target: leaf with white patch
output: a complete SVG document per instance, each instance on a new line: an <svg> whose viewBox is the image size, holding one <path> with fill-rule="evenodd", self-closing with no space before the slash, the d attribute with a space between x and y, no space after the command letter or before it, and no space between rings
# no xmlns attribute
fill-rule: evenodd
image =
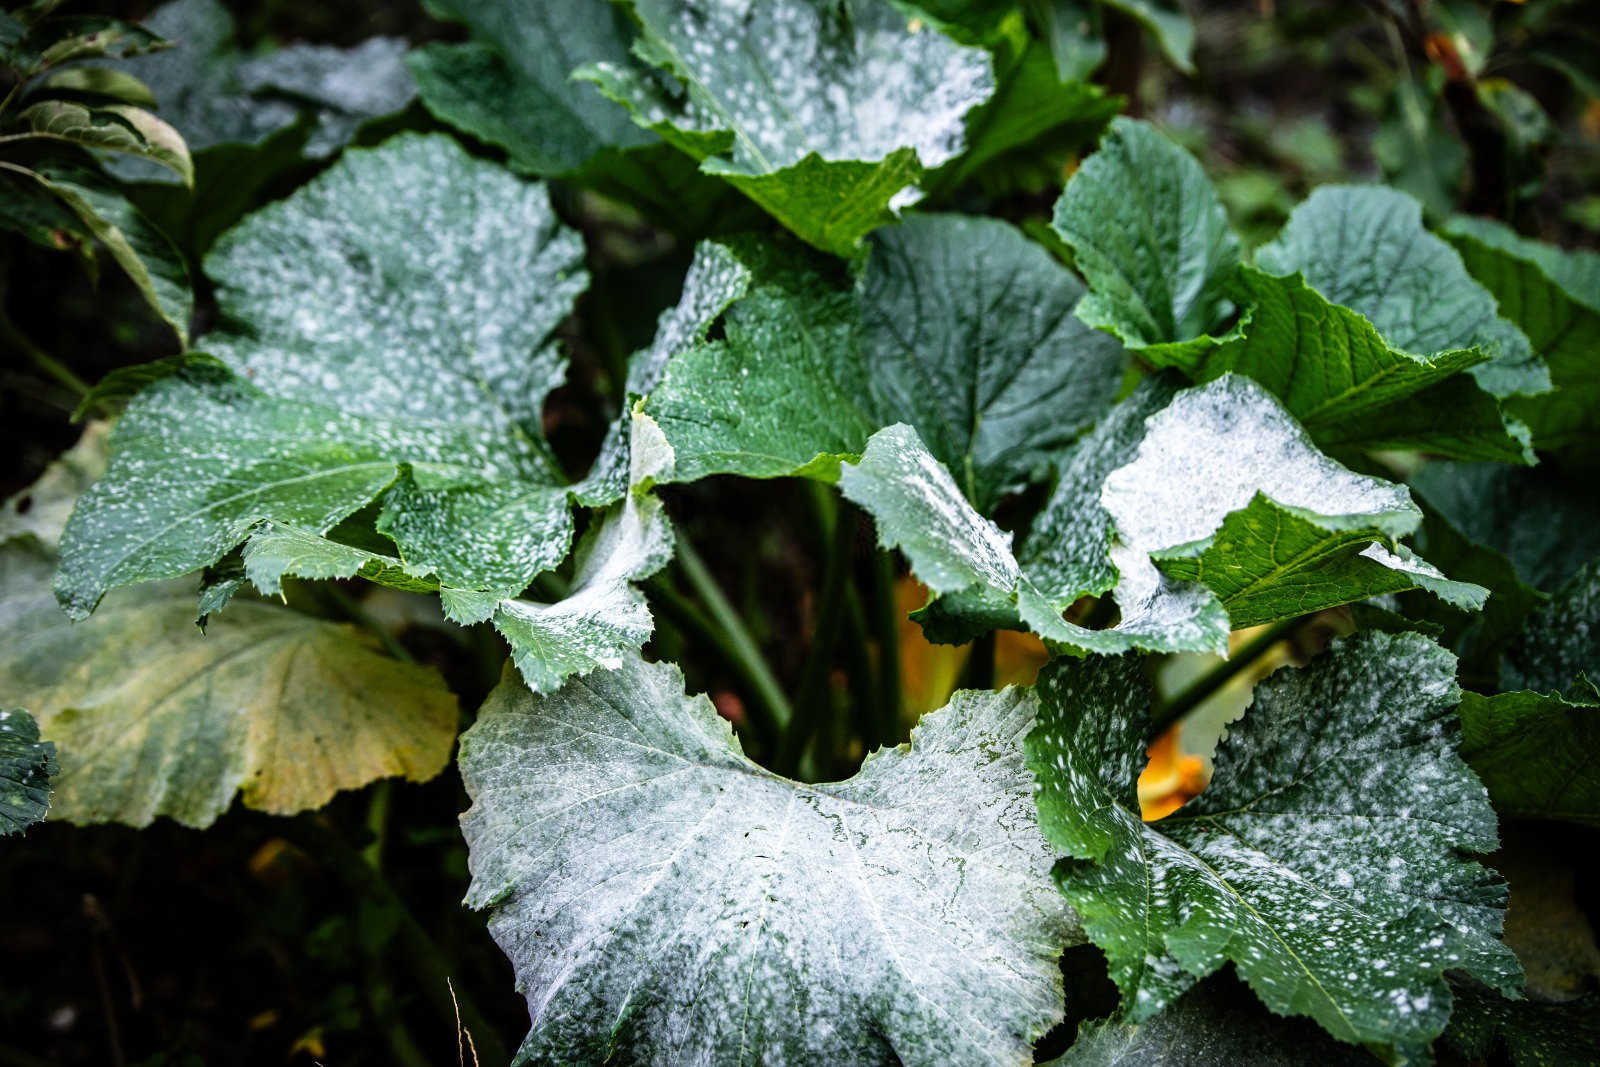
<svg viewBox="0 0 1600 1067"><path fill-rule="evenodd" d="M1172 394L1168 381L1144 384L1064 458L1058 488L1041 514L1024 550L1020 579L982 583L990 603L1016 603L1021 620L1047 640L1089 650L1225 651L1229 629L1292 617L1387 592L1423 588L1461 607L1481 607L1486 590L1450 580L1395 542L1416 528L1422 518L1404 487L1351 472L1318 451L1298 424L1260 386L1229 374L1206 385ZM1089 632L1059 618L1080 596L1108 594L1116 600L1122 618L1113 628ZM954 620L942 620L956 637L968 633ZM928 479L900 476L902 484Z"/></svg>
<svg viewBox="0 0 1600 1067"><path fill-rule="evenodd" d="M863 234L892 218L890 208L918 195L912 187L925 169L939 166L963 150L966 112L988 99L995 86L988 53L958 44L933 29L909 26L907 17L885 0L865 0L843 8L826 0L773 0L755 5L732 0L631 0L642 33L632 52L660 68L657 72L603 59L580 70L610 98L627 107L638 123L700 160L703 171L726 180L805 240L826 251L850 256Z"/></svg>
<svg viewBox="0 0 1600 1067"><path fill-rule="evenodd" d="M1048 848L1038 832L1020 740L1034 717L1028 690L958 694L947 708L924 717L909 746L879 751L849 781L813 786L782 779L749 761L706 697L686 698L678 669L628 657L617 670L595 673L539 698L512 680L497 688L462 741L460 764L473 805L462 818L473 879L467 903L491 908L490 931L511 959L534 1020L517 1062L600 1060L772 1062L1030 1063L1032 1042L1062 1016L1058 954L1074 937L1070 912L1048 883Z"/></svg>
<svg viewBox="0 0 1600 1067"><path fill-rule="evenodd" d="M0 835L17 833L44 819L50 806L51 781L59 772L54 743L39 740L38 725L26 710L14 708L0 710Z"/></svg>
<svg viewBox="0 0 1600 1067"><path fill-rule="evenodd" d="M401 135L377 149L354 151L289 199L266 208L224 238L208 260L226 328L206 338L213 359L192 359L138 394L113 434L113 461L105 478L84 496L65 534L59 596L81 618L110 587L186 573L214 563L267 519L320 534L383 494L379 523L413 574L431 573L449 584L511 597L565 556L572 529L563 482L538 429L543 398L565 375L554 333L585 284L579 237L557 222L544 189L467 155L447 138Z"/></svg>
<svg viewBox="0 0 1600 1067"><path fill-rule="evenodd" d="M822 258L781 246L737 248L750 277L747 291L725 312L723 338L674 353L643 406L674 450L674 468L663 480L686 481L721 472L762 478L800 473L831 481L841 460L858 457L872 432L899 421L915 426L938 459L960 476L963 493L983 510L1039 475L1049 455L1094 422L1114 398L1127 358L1115 341L1085 327L1070 315L1084 291L1071 274L1004 221L929 214L873 234L865 267L854 287Z"/></svg>
<svg viewBox="0 0 1600 1067"><path fill-rule="evenodd" d="M1027 742L1028 761L1038 777L1041 827L1062 853L1056 880L1084 921L1086 933L1106 951L1129 1021L1148 1020L1228 960L1274 1013L1308 1015L1339 1039L1419 1053L1444 1028L1451 1007L1444 971L1465 969L1508 993L1521 983L1516 959L1499 939L1506 894L1500 879L1460 854L1496 848L1495 818L1482 785L1456 754L1454 659L1419 635L1369 633L1345 640L1303 669L1279 673L1257 687L1253 709L1218 748L1215 777L1205 793L1159 823L1142 822L1134 785L1144 761L1150 690L1132 659L1057 660L1040 678L1040 720Z"/></svg>

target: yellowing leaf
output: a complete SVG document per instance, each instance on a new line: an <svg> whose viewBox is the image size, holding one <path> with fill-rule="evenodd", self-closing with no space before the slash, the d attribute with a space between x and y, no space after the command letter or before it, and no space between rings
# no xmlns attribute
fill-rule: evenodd
<svg viewBox="0 0 1600 1067"><path fill-rule="evenodd" d="M35 713L43 737L57 744L61 768L50 815L77 823L116 821L143 827L163 814L190 826L207 826L226 810L237 791L249 807L279 815L322 806L339 790L357 788L377 778L399 774L421 782L443 770L457 726L457 703L435 671L389 659L359 630L306 616L275 604L236 601L202 633L194 626L195 604L192 583L178 582L114 594L91 621L71 625L50 591L53 560L24 541L0 547L0 690Z"/></svg>

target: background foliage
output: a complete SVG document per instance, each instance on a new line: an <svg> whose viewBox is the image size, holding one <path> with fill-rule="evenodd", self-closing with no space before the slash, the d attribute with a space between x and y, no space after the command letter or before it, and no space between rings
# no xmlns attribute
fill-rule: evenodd
<svg viewBox="0 0 1600 1067"><path fill-rule="evenodd" d="M1593 380L1582 368L1600 334L1588 287L1505 230L1451 222L1430 250L1455 251L1548 366L1560 403L1525 395L1516 351L1479 362L1497 327L1441 303L1433 335L1404 335L1325 252L1336 181L1385 181L1415 198L1380 204L1406 234L1466 210L1567 248L1593 246L1600 231L1600 90L1593 7L1582 4L1300 4L1025 3L919 6L949 33L922 35L926 129L869 167L875 145L823 117L797 131L743 127L748 75L737 71L654 139L592 88L646 116L669 107L604 21L553 3L550 16L584 28L585 82L542 66L478 5L264 2L219 7L181 0L179 6L98 5L181 41L179 49L109 62L146 80L193 153L187 165L126 155L109 164L128 198L96 202L153 270L143 281L71 224L66 250L10 233L0 247L6 512L5 579L7 624L37 629L67 500L98 472L93 421L73 467L46 468L81 439L73 410L112 414L143 379L115 373L172 354L191 321L222 365L306 385L254 408L271 429L328 400L295 361L352 310L275 305L269 258L311 293L325 280L292 201L230 226L321 176L341 151L408 133L427 163L493 185L483 158L558 180L522 205L521 231L548 253L546 275L503 278L467 244L450 270L463 286L545 300L543 317L441 322L413 313L387 342L423 351L451 330L551 356L519 394L547 401L485 421L433 374L409 383L487 466L396 502L379 517L358 485L326 507L361 550L326 559L289 528L267 530L206 574L217 607L250 575L284 600L234 603L210 624L259 654L229 679L245 703L265 685L324 688L374 657L403 661L381 698L406 714L347 784L406 775L335 795L319 813L270 816L325 801L289 780L260 782L254 738L230 743L230 770L161 798L71 796L81 819L139 809L148 828L44 822L0 848L9 908L0 922L0 1063L445 1063L457 1056L457 1010L485 1062L504 1062L527 1027L511 964L474 911L458 814L484 789L446 760L456 699L470 713L496 688L507 651L535 687L630 642L633 632L592 634L554 656L543 606L577 590L638 618L641 579L657 625L647 652L676 664L763 761L817 781L848 777L877 743L899 741L954 688L1032 681L1048 639L1074 648L1108 640L1165 653L1146 695L1142 676L1116 683L1161 720L1180 705L1195 712L1151 746L1088 722L1122 806L1095 825L1045 825L1059 852L1091 860L1112 840L1159 833L1203 855L1193 824L1140 822L1180 803L1208 779L1218 730L1272 666L1310 660L1337 634L1389 627L1394 618L1316 590L1372 586L1374 566L1346 550L1415 529L1414 549L1448 576L1495 590L1481 617L1461 584L1397 578L1390 603L1487 668L1462 707L1462 751L1501 812L1498 842L1467 795L1449 840L1406 839L1419 860L1470 879L1462 847L1510 881L1507 928L1536 1004L1504 1008L1484 985L1457 989L1463 1019L1434 1049L1449 1060L1572 1062L1553 1002L1593 1004L1600 965L1593 938L1593 715L1582 650L1562 644L1594 599L1594 526L1562 477L1593 439ZM1218 543L1185 552L1183 535L1136 545L1169 574L1204 579L1213 554L1290 536L1343 563L1255 598L1214 586L1192 637L1072 614L1117 572L1066 572L1046 548L1053 515L1083 513L1072 472L1097 493L1111 449L1140 449L1144 492L1178 450L1140 422L1171 397L1171 378L1144 387L1074 451L1053 499L1024 485L1118 395L1083 392L1120 358L1111 333L1152 368L1173 367L1244 407L1290 411L1326 451L1408 450L1466 461L1548 456L1536 473L1434 461L1411 480L1427 512L1375 505L1358 524L1248 482ZM1080 944L1062 958L1068 1016L1036 1049L1091 1062L1204 1046L1220 1061L1324 1048L1320 1030L1263 1015L1234 974L1149 982L1177 1003L1144 1027L1109 1020L1136 953ZM1003 392L948 410L895 370L904 307L972 292L961 262L976 246L1029 281L1018 309L1058 308L1000 359L1031 390L1068 389L1085 407L1030 420ZM696 440L719 361L777 350L749 403L799 394L786 322L855 327L871 411L824 404L774 422L793 437ZM1104 282L1134 226L1057 204L1064 176L1081 192L1172 164L1173 186L1201 197L1200 298L1161 300L1170 278L1123 295ZM1242 385L1256 342L1227 334L1233 304L1302 345L1429 389L1409 406ZM458 531L505 520L504 471L519 487L512 519L601 563L551 575L502 573L427 526L443 492ZM871 271L858 289L805 248L777 267L734 241L697 260L695 241L782 220L817 249L847 253L914 179L940 214L869 237ZM902 476L940 463L965 537L1041 515L1000 577L944 552ZM160 633L192 622L190 584L111 593L99 611L130 620L108 658L148 669ZM413 461L442 438L400 443L359 389L338 399L351 446ZM0 727L0 826L28 809L10 791L51 758L9 717ZM316 189L363 230L383 230L385 176L340 173ZM675 471L627 469L630 397L648 392L647 413L677 451ZM850 610L846 583L908 612L924 590L876 547L865 508L934 593L918 624ZM1314 612L1292 626L1232 635L1249 671L1186 690L1234 626L1279 618L1295 596ZM556 487L584 473L596 455L613 459L580 488L597 505L628 496L605 529L576 530ZM940 121L991 90L979 43L1009 58L1009 79L966 127L967 152L949 153ZM1189 171L1120 119L1112 148L1084 163L1117 103L1196 155ZM640 475L656 480L685 556L664 572L659 515L628 510ZM772 674L751 676L726 649L720 611L742 615ZM0 654L8 708L58 655ZM902 667L863 721L845 714L892 646ZM167 454L198 424L188 396L145 432ZM664 63L693 64L692 53L643 0L636 6ZM790 705L838 708L798 747L776 729ZM843 496L785 477L814 463L819 438L840 481ZM681 288L700 294L656 356L650 342ZM1386 937L1431 935L1373 889ZM1370 643L1439 674L1413 637L1367 634ZM120 690L71 699L128 702L174 667L164 660ZM339 708L272 742L310 753ZM221 370L196 364L159 388L215 390ZM1243 729L1215 759L1226 766L1271 748ZM1037 380L1054 346L1082 354L1063 381ZM405 540L418 570L394 567L374 529ZM1055 666L1042 691L1111 684ZM981 339L950 346L946 370L963 382L982 369L961 364ZM1282 1002L1325 1022L1342 1014L1295 989ZM1339 320L1337 336L1294 336L1307 311ZM1422 701L1391 744L1434 736ZM1084 287L1043 250L1073 257L1096 303L1069 316ZM1360 1019L1339 1037L1405 1044ZM1269 708L1295 705L1288 673L1270 682ZM1235 262L1254 253L1257 266L1301 271L1312 289ZM146 246L128 220L132 206L165 237ZM423 139L454 128L471 133L468 152ZM846 619L835 646L812 640L825 617ZM1085 865L1062 883L1078 894L1104 875ZM1230 1049L1241 1032L1261 1028L1271 1047ZM868 65L826 74L870 88ZM727 594L704 603L693 567ZM666 370L665 355L694 341L694 357ZM520 106L475 112L486 91ZM1550 514L1551 538L1514 519ZM512 727L487 714L474 739ZM1492 959L1471 970L1496 985Z"/></svg>

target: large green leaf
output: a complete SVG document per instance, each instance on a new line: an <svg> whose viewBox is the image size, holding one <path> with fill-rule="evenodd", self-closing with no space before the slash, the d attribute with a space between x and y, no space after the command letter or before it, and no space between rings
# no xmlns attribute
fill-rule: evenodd
<svg viewBox="0 0 1600 1067"><path fill-rule="evenodd" d="M1600 502L1585 479L1547 461L1532 469L1516 469L1493 464L1429 463L1411 478L1412 485L1467 538L1507 556L1524 582L1550 592L1565 584L1581 565L1600 556Z"/></svg>
<svg viewBox="0 0 1600 1067"><path fill-rule="evenodd" d="M914 424L933 453L958 477L967 498L985 512L1003 495L1037 479L1052 456L1094 423L1112 403L1128 359L1115 339L1087 327L1071 313L1085 293L1073 276L1011 226L996 220L941 215L916 217L875 234L861 283L861 350L879 418Z"/></svg>
<svg viewBox="0 0 1600 1067"><path fill-rule="evenodd" d="M1048 884L1048 849L1038 832L1020 740L1034 718L1030 692L964 693L921 721L909 746L877 752L849 781L813 786L782 779L749 761L706 697L686 698L678 669L629 658L615 671L596 673L539 698L510 678L495 691L462 741L461 770L473 804L462 820L473 878L467 902L492 909L490 931L512 960L533 1021L517 1062L653 1061L839 1063L1030 1063L1032 1042L1063 1014L1058 954L1074 937L1070 912Z"/></svg>
<svg viewBox="0 0 1600 1067"><path fill-rule="evenodd" d="M1571 699L1558 694L1517 691L1488 696L1464 692L1460 713L1463 725L1462 754L1485 784L1497 810L1505 816L1556 819L1600 826L1600 769L1596 768L1594 753L1600 749L1600 694L1592 688L1575 691Z"/></svg>
<svg viewBox="0 0 1600 1067"><path fill-rule="evenodd" d="M1239 260L1238 242L1229 228L1224 207L1197 161L1149 124L1118 117L1094 154L1073 175L1055 208L1053 228L1073 248L1077 266L1092 288L1077 312L1086 323L1110 331L1134 348L1195 339L1218 325L1232 307L1224 289Z"/></svg>
<svg viewBox="0 0 1600 1067"><path fill-rule="evenodd" d="M113 434L114 458L106 477L83 498L65 537L59 595L74 616L85 616L107 589L137 581L176 576L214 563L266 519L322 533L384 492L379 525L414 573L433 573L442 584L511 597L565 556L571 528L563 480L538 432L541 401L565 374L553 334L585 284L579 236L557 223L544 189L469 157L447 138L403 135L374 150L354 151L291 198L261 211L222 240L208 262L226 327L206 340L216 359L195 359L138 395Z"/></svg>
<svg viewBox="0 0 1600 1067"><path fill-rule="evenodd" d="M1516 387L1531 390L1546 384L1537 360L1513 325L1495 316L1493 299L1471 280L1450 248L1423 230L1416 202L1384 190L1324 188L1297 210L1277 243L1262 250L1259 261L1273 273L1242 265L1219 198L1194 158L1146 124L1120 119L1095 155L1075 175L1056 206L1055 229L1070 245L1093 291L1079 308L1086 321L1117 334L1153 366L1176 368L1203 382L1231 372L1250 375L1274 393L1322 446L1335 449L1412 448L1466 458L1531 463L1527 429L1502 411L1495 396ZM1341 260L1331 261L1316 254L1335 243ZM1242 313L1231 329L1221 331L1233 306ZM1441 312L1437 293L1450 297Z"/></svg>
<svg viewBox="0 0 1600 1067"><path fill-rule="evenodd" d="M1508 407L1532 428L1535 445L1541 449L1592 448L1593 437L1600 428L1600 292L1600 252L1566 251L1519 236L1502 225L1484 219L1453 219L1446 232L1473 277L1495 295L1502 314L1516 323L1548 366L1554 391L1513 400Z"/></svg>
<svg viewBox="0 0 1600 1067"><path fill-rule="evenodd" d="M571 80L571 74L585 63L605 61L627 66L632 33L623 7L595 0L563 0L554 4L520 0L499 0L488 3L435 3L439 13L467 24L476 40L466 44L431 44L410 54L407 62L417 79L423 103L440 118L508 151L514 165L542 175L575 171L604 149L643 146L657 139L631 121L626 110L605 99L592 84Z"/></svg>
<svg viewBox="0 0 1600 1067"><path fill-rule="evenodd" d="M59 774L55 745L48 741L40 742L37 724L26 710L16 709L0 709L0 835L17 833L42 820L49 809L51 796L51 779Z"/></svg>
<svg viewBox="0 0 1600 1067"><path fill-rule="evenodd" d="M1455 249L1423 228L1420 203L1401 192L1376 186L1322 186L1297 207L1277 239L1257 251L1257 265L1274 274L1301 273L1307 284L1330 302L1348 307L1366 317L1389 345L1406 352L1430 355L1475 347L1491 357L1468 370L1483 388L1496 396L1538 393L1550 388L1549 373L1527 339L1511 322L1499 316L1495 296L1471 278Z"/></svg>
<svg viewBox="0 0 1600 1067"><path fill-rule="evenodd" d="M924 171L952 159L964 146L966 114L994 91L994 79L986 51L957 44L931 28L918 31L888 0L866 0L843 7L825 0L769 0L758 5L731 0L631 0L641 31L633 53L658 66L665 75L603 58L582 70L608 96L627 107L638 122L703 162L702 169L729 182L805 240L826 251L849 256L865 233L891 218L890 208L916 196L911 187Z"/></svg>
<svg viewBox="0 0 1600 1067"><path fill-rule="evenodd" d="M854 289L822 260L772 247L740 246L750 279L748 292L728 309L721 340L688 348L672 357L643 409L658 425L676 455L670 478L687 481L717 472L762 477L804 473L831 479L841 459L859 455L871 433L896 421L915 425L939 460L958 473L967 496L984 509L1041 473L1048 456L1094 422L1116 394L1127 359L1115 341L1085 327L1070 315L1083 290L1067 271L1008 224L995 220L920 215L872 236L867 262Z"/></svg>
<svg viewBox="0 0 1600 1067"><path fill-rule="evenodd" d="M1141 822L1134 783L1144 764L1150 690L1133 659L1059 660L1041 676L1039 723L1027 741L1028 760L1038 777L1041 827L1063 853L1056 879L1093 940L1105 950L1130 1021L1149 1019L1228 960L1274 1013L1308 1015L1340 1039L1419 1052L1445 1027L1451 1002L1443 971L1464 969L1509 992L1521 981L1514 955L1498 940L1506 891L1497 877L1459 854L1496 848L1495 818L1482 786L1456 753L1454 661L1420 635L1369 633L1345 640L1305 668L1276 675L1258 686L1252 710L1219 747L1213 782L1200 797L1158 823Z"/></svg>
<svg viewBox="0 0 1600 1067"><path fill-rule="evenodd" d="M1229 372L1246 374L1268 388L1323 447L1338 449L1413 448L1456 457L1531 463L1526 429L1502 413L1499 403L1464 372L1489 358L1481 349L1467 348L1416 354L1391 346L1363 315L1325 299L1298 274L1283 277L1242 266L1225 290L1247 314L1240 328L1213 342L1152 346L1141 353L1152 365L1177 367L1197 380L1207 381Z"/></svg>

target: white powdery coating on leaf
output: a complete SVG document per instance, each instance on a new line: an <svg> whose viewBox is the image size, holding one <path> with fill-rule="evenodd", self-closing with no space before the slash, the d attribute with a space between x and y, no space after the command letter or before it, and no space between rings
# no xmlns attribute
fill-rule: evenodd
<svg viewBox="0 0 1600 1067"><path fill-rule="evenodd" d="M961 46L934 31L911 33L904 16L883 0L853 4L847 14L836 5L816 0L706 0L696 2L639 2L637 11L670 49L676 73L685 79L698 124L734 131L733 162L758 174L795 164L813 151L826 160L880 160L903 147L913 147L924 167L936 167L956 155L965 143L965 114L992 94L995 83L986 52Z"/></svg>
<svg viewBox="0 0 1600 1067"><path fill-rule="evenodd" d="M1020 568L1012 552L1010 535L979 515L962 494L948 470L930 454L913 427L897 423L871 436L860 464L842 466L839 482L842 493L868 509L878 519L881 543L904 550L919 578L937 593L957 592L976 585L1012 593L1020 580Z"/></svg>
<svg viewBox="0 0 1600 1067"><path fill-rule="evenodd" d="M469 904L496 907L489 924L527 992L533 1025L519 1058L525 1062L584 1062L606 1058L655 1063L1028 1063L1032 1041L1062 1014L1056 956L1072 938L1070 913L1049 881L1049 851L1037 827L1020 741L1033 719L1034 701L1027 691L958 695L949 707L925 717L908 748L880 751L847 782L810 786L781 779L749 761L705 697L685 698L678 670L627 657L620 670L574 679L553 695L534 698L514 682L502 683L464 739L460 766L474 805L462 818L473 875Z"/></svg>
<svg viewBox="0 0 1600 1067"><path fill-rule="evenodd" d="M1148 431L1133 461L1108 475L1100 496L1124 543L1147 553L1193 543L1212 535L1229 513L1246 507L1259 491L1279 504L1336 520L1360 518L1379 526L1396 526L1396 516L1409 516L1392 532L1403 533L1421 519L1405 487L1355 474L1322 454L1276 400L1249 379L1227 374L1210 384L1178 394L1166 409L1148 419Z"/></svg>
<svg viewBox="0 0 1600 1067"><path fill-rule="evenodd" d="M1173 815L1151 824L1139 818L1134 782L1143 765L1149 693L1135 661L1058 660L1040 677L1041 715L1028 744L1030 765L1039 776L1041 825L1063 851L1086 862L1058 867L1058 878L1093 940L1105 949L1131 1021L1146 1019L1229 960L1273 1012L1310 1015L1341 1040L1420 1050L1442 1029L1450 1011L1443 971L1460 968L1508 993L1521 981L1515 957L1498 938L1505 901L1504 883L1459 853L1496 847L1495 819L1482 786L1456 753L1454 659L1420 635L1368 633L1340 642L1304 669L1281 672L1258 687L1255 708L1219 749L1213 786Z"/></svg>

